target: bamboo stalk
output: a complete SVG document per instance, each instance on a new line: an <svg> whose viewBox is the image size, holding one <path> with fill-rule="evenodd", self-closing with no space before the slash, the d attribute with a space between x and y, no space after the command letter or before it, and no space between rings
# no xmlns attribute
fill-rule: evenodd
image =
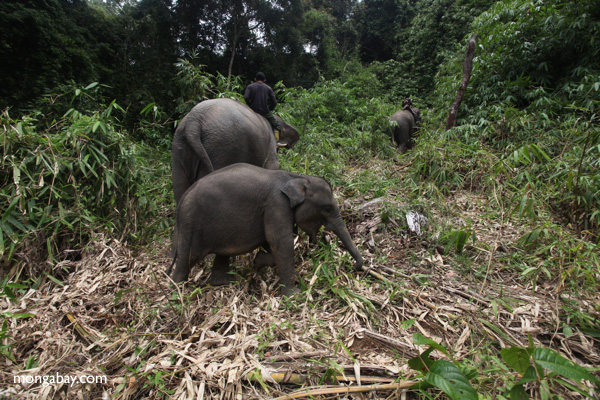
<svg viewBox="0 0 600 400"><path fill-rule="evenodd" d="M305 375L294 373L290 371L284 372L270 372L269 375L272 381L279 383L291 383L299 385L305 384L307 379ZM390 378L375 376L368 376L360 375L360 381L368 383L389 384L393 383L395 379L394 378ZM334 377L336 382L358 382L358 377L353 375L339 375ZM252 381L256 381L260 378L253 373L248 376L248 380Z"/></svg>
<svg viewBox="0 0 600 400"><path fill-rule="evenodd" d="M341 394L362 393L370 392L374 391L407 389L416 384L416 381L404 381L406 382L387 384L381 384L362 386L347 387L347 386L326 387L316 388L308 388L275 398L274 400L283 400L298 399L312 396L323 395Z"/></svg>

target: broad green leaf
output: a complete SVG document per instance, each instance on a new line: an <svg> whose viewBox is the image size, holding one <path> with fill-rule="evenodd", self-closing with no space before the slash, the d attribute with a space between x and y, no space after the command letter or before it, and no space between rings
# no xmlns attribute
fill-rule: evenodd
<svg viewBox="0 0 600 400"><path fill-rule="evenodd" d="M400 325L401 329L408 329L413 326L416 321L416 319L408 319L410 320L403 321Z"/></svg>
<svg viewBox="0 0 600 400"><path fill-rule="evenodd" d="M16 298L12 290L8 287L4 287L3 289L3 293L0 293L1 294L3 294L11 300L14 301L16 300Z"/></svg>
<svg viewBox="0 0 600 400"><path fill-rule="evenodd" d="M62 287L64 286L64 283L59 280L51 275L47 273L44 274L51 280L58 285Z"/></svg>
<svg viewBox="0 0 600 400"><path fill-rule="evenodd" d="M19 289L28 289L28 286L22 284L16 283L12 282L14 283L10 283L6 284L6 287L14 288Z"/></svg>
<svg viewBox="0 0 600 400"><path fill-rule="evenodd" d="M501 356L508 366L516 370L519 374L523 375L531 365L530 360L530 356L527 350L523 348L519 347L512 347L508 348L501 349Z"/></svg>
<svg viewBox="0 0 600 400"><path fill-rule="evenodd" d="M522 384L539 380L535 369L533 366L529 366L522 378L516 383L518 384Z"/></svg>
<svg viewBox="0 0 600 400"><path fill-rule="evenodd" d="M475 390L467 379L458 368L450 362L443 360L438 360L432 366L430 372L426 374L425 379L428 383L440 389L454 400L478 400L478 396Z"/></svg>
<svg viewBox="0 0 600 400"><path fill-rule="evenodd" d="M408 360L408 364L412 369L416 371L423 372L429 371L431 367L435 361L429 357L430 353L435 349L432 347L430 347L420 355Z"/></svg>
<svg viewBox="0 0 600 400"><path fill-rule="evenodd" d="M600 381L584 368L563 357L552 349L546 348L536 348L533 353L533 359L537 364L550 371L579 382L584 379L600 384Z"/></svg>
<svg viewBox="0 0 600 400"><path fill-rule="evenodd" d="M433 347L433 348L438 350L447 355L448 355L448 351L447 350L444 346L439 344L431 339L427 338L421 334L420 333L417 333L413 334L413 343L416 345L427 345Z"/></svg>
<svg viewBox="0 0 600 400"><path fill-rule="evenodd" d="M515 384L512 388L509 395L510 400L527 400L530 398L529 397L524 388L522 384Z"/></svg>
<svg viewBox="0 0 600 400"><path fill-rule="evenodd" d="M5 211L2 217L2 222L5 222L11 215L12 210L15 208L19 201L20 197L16 196L15 196L8 207Z"/></svg>

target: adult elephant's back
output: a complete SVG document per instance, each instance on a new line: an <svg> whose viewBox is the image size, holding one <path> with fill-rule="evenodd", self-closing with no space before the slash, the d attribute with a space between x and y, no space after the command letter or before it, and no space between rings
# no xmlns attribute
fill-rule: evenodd
<svg viewBox="0 0 600 400"><path fill-rule="evenodd" d="M230 99L214 99L204 101L195 106L183 119L176 130L173 140L172 153L172 171L174 196L177 204L189 187L197 180L211 172L229 165L242 162L270 169L279 169L275 139L270 126L266 119L257 114L244 104L238 101Z"/></svg>

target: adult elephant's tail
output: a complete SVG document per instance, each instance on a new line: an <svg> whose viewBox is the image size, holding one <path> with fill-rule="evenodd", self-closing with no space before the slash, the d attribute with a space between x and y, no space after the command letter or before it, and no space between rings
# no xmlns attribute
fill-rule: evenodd
<svg viewBox="0 0 600 400"><path fill-rule="evenodd" d="M203 144L202 139L202 124L200 120L193 115L188 115L181 122L176 131L173 139L172 156L172 172L173 188L176 204L178 204L183 195L192 184L203 176L215 170Z"/></svg>

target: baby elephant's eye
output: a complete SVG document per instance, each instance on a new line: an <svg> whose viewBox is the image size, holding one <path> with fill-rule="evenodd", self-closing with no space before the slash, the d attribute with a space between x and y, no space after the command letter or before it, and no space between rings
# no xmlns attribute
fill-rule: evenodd
<svg viewBox="0 0 600 400"><path fill-rule="evenodd" d="M323 212L327 214L329 214L333 213L334 210L332 206L327 206L323 207Z"/></svg>

